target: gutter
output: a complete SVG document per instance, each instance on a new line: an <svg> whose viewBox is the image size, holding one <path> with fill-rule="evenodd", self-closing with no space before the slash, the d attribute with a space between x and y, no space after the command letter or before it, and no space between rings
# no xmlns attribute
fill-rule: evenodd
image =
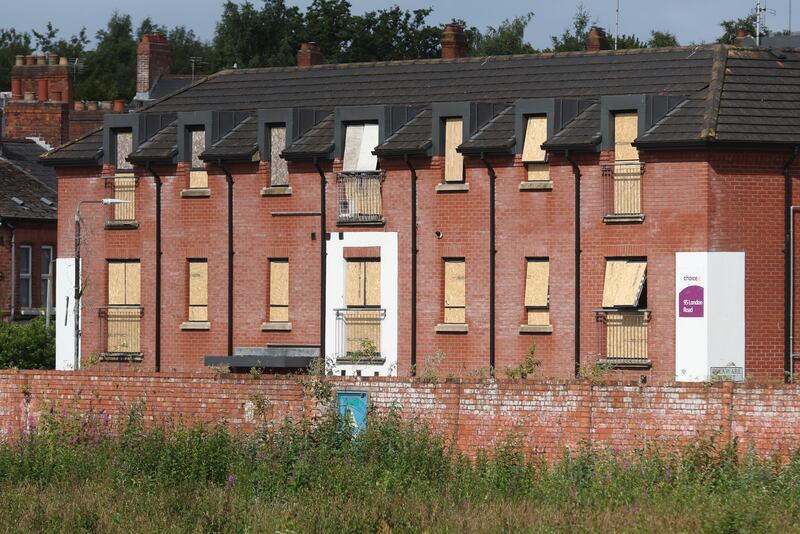
<svg viewBox="0 0 800 534"><path fill-rule="evenodd" d="M228 272L228 306L227 313L228 317L227 346L227 352L229 356L233 356L233 310L234 290L233 286L234 280L233 265L234 255L233 232L233 190L234 180L232 175L223 165L222 160L217 160L217 166L225 173L227 185L227 225L228 247L228 264L227 268Z"/></svg>
<svg viewBox="0 0 800 534"><path fill-rule="evenodd" d="M800 146L795 146L791 155L783 166L784 184L784 224L785 242L784 251L785 255L784 268L784 313L785 317L784 338L784 379L788 382L793 381L794 321L794 227L793 214L799 207L792 205L793 185L790 168L800 153Z"/></svg>
<svg viewBox="0 0 800 534"><path fill-rule="evenodd" d="M160 175L155 172L149 162L147 168L148 172L153 176L156 189L156 211L155 258L156 262L155 299L155 372L160 372L161 360L161 301L162 291L161 287L162 279L161 275L162 259L161 236L161 201L162 181Z"/></svg>
<svg viewBox="0 0 800 534"><path fill-rule="evenodd" d="M326 313L327 267L326 263L327 257L326 192L326 176L315 156L313 163L320 177L320 237L321 241L320 248L320 276L321 280L320 301L320 357L323 363L320 367L319 373L324 376L326 372L325 357Z"/></svg>
<svg viewBox="0 0 800 534"><path fill-rule="evenodd" d="M574 348L574 368L576 378L580 375L581 362L580 347L580 306L581 264L580 260L581 248L580 179L582 175L578 164L570 155L568 149L564 153L565 157L572 167L575 181L574 190L575 231L574 254L574 267L575 271L574 320L575 325L574 330L575 339Z"/></svg>
<svg viewBox="0 0 800 534"><path fill-rule="evenodd" d="M484 153L480 153L480 161L486 166L490 182L490 228L489 251L490 260L489 267L489 280L490 284L489 307L489 356L490 376L494 377L495 365L495 311L496 304L495 300L496 286L496 186L496 174L492 166L486 159Z"/></svg>
<svg viewBox="0 0 800 534"><path fill-rule="evenodd" d="M406 154L404 160L410 171L411 175L411 256L412 260L411 265L411 366L411 376L416 376L417 350L417 253L417 176L416 170Z"/></svg>

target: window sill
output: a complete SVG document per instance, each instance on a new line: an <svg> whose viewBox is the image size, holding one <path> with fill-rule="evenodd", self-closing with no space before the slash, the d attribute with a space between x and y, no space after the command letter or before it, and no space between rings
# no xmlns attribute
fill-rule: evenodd
<svg viewBox="0 0 800 534"><path fill-rule="evenodd" d="M524 181L519 184L519 190L522 191L553 190L553 184L552 180L537 180L535 181Z"/></svg>
<svg viewBox="0 0 800 534"><path fill-rule="evenodd" d="M371 358L345 357L339 357L335 360L337 364L362 365L381 365L385 364L385 359L378 356Z"/></svg>
<svg viewBox="0 0 800 534"><path fill-rule="evenodd" d="M648 359L622 358L605 358L597 361L597 363L615 369L624 369L639 370L650 369L652 366L652 361Z"/></svg>
<svg viewBox="0 0 800 534"><path fill-rule="evenodd" d="M260 327L261 331L292 331L292 322L265 322Z"/></svg>
<svg viewBox="0 0 800 534"><path fill-rule="evenodd" d="M138 221L107 221L105 224L105 228L110 230L123 229L138 229L139 225Z"/></svg>
<svg viewBox="0 0 800 534"><path fill-rule="evenodd" d="M196 198L211 197L211 190L208 188L189 188L181 191L181 197L186 198Z"/></svg>
<svg viewBox="0 0 800 534"><path fill-rule="evenodd" d="M381 218L380 220L368 221L353 221L345 220L347 221L337 220L337 226L359 226L380 227L385 226L386 222L385 218Z"/></svg>
<svg viewBox="0 0 800 534"><path fill-rule="evenodd" d="M112 353L107 352L99 354L100 361L113 362L139 362L143 361L143 354L140 352L122 353L118 352Z"/></svg>
<svg viewBox="0 0 800 534"><path fill-rule="evenodd" d="M469 182L444 182L436 185L435 191L438 193L445 193L468 192L469 190Z"/></svg>
<svg viewBox="0 0 800 534"><path fill-rule="evenodd" d="M437 324L435 328L436 333L468 333L468 324L464 323L443 323L441 324Z"/></svg>
<svg viewBox="0 0 800 534"><path fill-rule="evenodd" d="M210 322L206 321L205 322L199 321L188 321L181 324L180 329L186 331L206 331L210 330Z"/></svg>
<svg viewBox="0 0 800 534"><path fill-rule="evenodd" d="M269 187L265 187L261 189L261 196L292 196L292 188L289 186L271 186Z"/></svg>
<svg viewBox="0 0 800 534"><path fill-rule="evenodd" d="M525 325L520 325L518 330L519 334L549 334L553 332L553 325Z"/></svg>
<svg viewBox="0 0 800 534"><path fill-rule="evenodd" d="M616 215L604 215L603 222L607 224L639 223L641 223L646 219L644 214Z"/></svg>

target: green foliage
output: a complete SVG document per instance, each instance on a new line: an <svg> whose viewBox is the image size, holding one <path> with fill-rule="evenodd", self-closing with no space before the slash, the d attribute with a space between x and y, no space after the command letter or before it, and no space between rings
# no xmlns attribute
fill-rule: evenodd
<svg viewBox="0 0 800 534"><path fill-rule="evenodd" d="M647 47L647 43L642 42L637 36L633 35L627 35L623 34L618 36L617 43L617 49L638 49ZM613 47L613 37L609 37L609 39L612 49Z"/></svg>
<svg viewBox="0 0 800 534"><path fill-rule="evenodd" d="M560 36L551 36L552 48L553 52L582 51L586 49L586 37L591 25L597 24L592 19L591 14L581 2L576 8L576 12L573 17L572 26L564 30Z"/></svg>
<svg viewBox="0 0 800 534"><path fill-rule="evenodd" d="M730 20L723 20L719 25L723 29L723 33L717 40L718 43L728 44L732 43L737 36L740 30L744 30L752 36L756 36L756 28L757 16L755 12L750 13L747 17ZM764 36L770 35L770 31L765 25L761 25L761 35Z"/></svg>
<svg viewBox="0 0 800 534"><path fill-rule="evenodd" d="M525 54L538 52L530 43L524 42L524 31L534 16L533 11L523 15L505 20L496 27L489 26L485 34L475 30L470 45L470 54L474 56L505 55L514 54Z"/></svg>
<svg viewBox="0 0 800 534"><path fill-rule="evenodd" d="M9 91L11 86L10 75L11 68L15 63L15 55L21 55L30 54L32 51L30 34L26 32L18 32L13 28L0 28L0 91Z"/></svg>
<svg viewBox="0 0 800 534"><path fill-rule="evenodd" d="M43 32L32 31L36 41L36 47L40 52L55 53L62 57L72 58L76 58L82 55L86 46L89 42L85 27L81 28L78 34L67 38L59 37L59 29L54 27L53 22L48 22Z"/></svg>
<svg viewBox="0 0 800 534"><path fill-rule="evenodd" d="M132 99L135 92L136 68L136 42L133 35L133 28L130 15L114 12L105 28L96 33L97 44L96 49L85 54L85 67L82 73L78 76L75 91L78 99L101 100L112 100L116 98Z"/></svg>
<svg viewBox="0 0 800 534"><path fill-rule="evenodd" d="M53 369L55 365L55 326L52 322L48 329L44 317L38 317L26 322L18 322L12 323L0 322L0 369L16 368L21 369Z"/></svg>
<svg viewBox="0 0 800 534"><path fill-rule="evenodd" d="M533 376L538 370L542 364L542 360L535 358L536 350L535 344L531 346L528 352L525 356L522 363L516 366L506 368L506 374L509 378L516 379L525 379L529 376Z"/></svg>
<svg viewBox="0 0 800 534"><path fill-rule="evenodd" d="M651 30L651 35L647 45L649 48L672 47L680 46L678 41L675 35L669 32L666 32Z"/></svg>

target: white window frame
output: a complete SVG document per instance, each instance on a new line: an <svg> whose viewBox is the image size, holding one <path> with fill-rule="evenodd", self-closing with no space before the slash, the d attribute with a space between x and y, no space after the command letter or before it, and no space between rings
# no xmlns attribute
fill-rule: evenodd
<svg viewBox="0 0 800 534"><path fill-rule="evenodd" d="M44 258L44 251L46 248L49 252L50 264L54 260L53 256L54 248L52 245L42 245L40 252L40 258ZM41 281L46 284L50 279L49 270L49 264L48 268L40 273ZM40 297L44 297L40 304L40 308L46 308L47 304L47 288L45 291ZM54 305L53 285L51 281L50 288L50 298L51 306Z"/></svg>
<svg viewBox="0 0 800 534"><path fill-rule="evenodd" d="M22 262L20 261L19 267L20 267L18 276L20 283L19 291L20 299L20 309L32 309L32 253L33 247L30 245L19 245L20 252L27 248L28 252L27 273L23 273ZM23 306L22 280L27 280L28 282L27 306ZM22 259L22 254L20 253L20 259Z"/></svg>

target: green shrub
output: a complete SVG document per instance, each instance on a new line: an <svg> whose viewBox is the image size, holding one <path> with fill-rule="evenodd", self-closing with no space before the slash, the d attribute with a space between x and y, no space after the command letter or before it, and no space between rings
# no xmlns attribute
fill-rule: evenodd
<svg viewBox="0 0 800 534"><path fill-rule="evenodd" d="M43 317L37 317L29 321L10 323L0 321L0 369L53 369L55 365L55 326L53 322L48 328Z"/></svg>

